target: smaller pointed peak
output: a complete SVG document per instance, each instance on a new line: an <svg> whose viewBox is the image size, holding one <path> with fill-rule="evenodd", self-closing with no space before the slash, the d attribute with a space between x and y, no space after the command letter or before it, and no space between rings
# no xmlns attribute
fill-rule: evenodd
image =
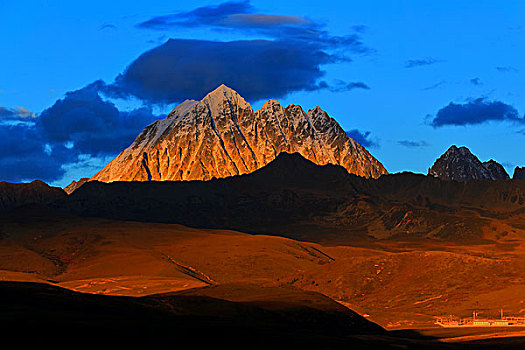
<svg viewBox="0 0 525 350"><path fill-rule="evenodd" d="M516 166L514 170L513 179L516 180L525 180L525 166L523 167Z"/></svg>
<svg viewBox="0 0 525 350"><path fill-rule="evenodd" d="M274 106L277 106L281 108L282 110L282 106L279 101L271 99L266 102L265 102L261 108L261 110L272 109L273 109Z"/></svg>
<svg viewBox="0 0 525 350"><path fill-rule="evenodd" d="M469 148L468 148L465 146L461 146L459 147L455 145L453 145L444 153L448 154L453 153L467 154L471 154L472 153Z"/></svg>
<svg viewBox="0 0 525 350"><path fill-rule="evenodd" d="M304 111L301 105L289 104L285 109L287 110L291 110L298 111L302 113L304 113Z"/></svg>
<svg viewBox="0 0 525 350"><path fill-rule="evenodd" d="M321 113L323 114L327 114L326 111L323 110L320 106L316 106L315 108L309 110L308 113L312 113L317 114Z"/></svg>

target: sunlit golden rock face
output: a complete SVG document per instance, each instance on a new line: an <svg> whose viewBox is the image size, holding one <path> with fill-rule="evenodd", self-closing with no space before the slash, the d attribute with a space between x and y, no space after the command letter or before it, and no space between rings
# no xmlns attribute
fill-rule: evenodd
<svg viewBox="0 0 525 350"><path fill-rule="evenodd" d="M80 187L85 183L89 181L89 178L82 178L78 181L72 181L68 186L64 187L64 191L68 194L70 194Z"/></svg>
<svg viewBox="0 0 525 350"><path fill-rule="evenodd" d="M118 181L181 180L206 180L250 173L266 165L282 152L297 153L319 165L332 164L343 166L350 173L369 178L376 178L387 172L383 165L362 146L347 136L338 123L319 107L305 113L299 105L290 105L284 108L277 101L271 100L265 103L261 109L256 111L235 91L222 85L199 101L187 100L173 110L165 119L159 120L146 127L138 136L130 147L121 152L117 157L91 179L105 182Z"/></svg>

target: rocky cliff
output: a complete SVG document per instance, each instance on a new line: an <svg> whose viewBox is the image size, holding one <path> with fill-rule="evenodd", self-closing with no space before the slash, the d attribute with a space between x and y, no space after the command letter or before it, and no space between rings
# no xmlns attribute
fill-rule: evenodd
<svg viewBox="0 0 525 350"><path fill-rule="evenodd" d="M73 192L84 184L89 181L89 178L82 178L78 181L72 181L68 186L64 187L64 191L68 194L74 193Z"/></svg>
<svg viewBox="0 0 525 350"><path fill-rule="evenodd" d="M525 167L516 167L514 171L513 178L513 179L518 180L525 180Z"/></svg>
<svg viewBox="0 0 525 350"><path fill-rule="evenodd" d="M499 179L510 179L510 178L504 167L501 164L497 162L492 159L488 160L490 161L483 162L483 166L488 170L491 175L492 178L496 180Z"/></svg>
<svg viewBox="0 0 525 350"><path fill-rule="evenodd" d="M458 147L453 145L442 155L438 158L428 172L428 174L443 180L468 181L471 180L486 180L509 179L509 176L502 165L491 159L483 163L466 147Z"/></svg>

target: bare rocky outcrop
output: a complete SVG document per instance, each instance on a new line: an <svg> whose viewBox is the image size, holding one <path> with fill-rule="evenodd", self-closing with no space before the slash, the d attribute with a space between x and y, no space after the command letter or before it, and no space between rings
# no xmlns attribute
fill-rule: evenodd
<svg viewBox="0 0 525 350"><path fill-rule="evenodd" d="M69 185L64 188L64 190L67 194L71 194L72 193L77 189L90 180L88 179L90 178L82 178L78 181L72 181Z"/></svg>
<svg viewBox="0 0 525 350"><path fill-rule="evenodd" d="M513 179L518 180L525 180L525 167L516 167L514 171L513 178Z"/></svg>
<svg viewBox="0 0 525 350"><path fill-rule="evenodd" d="M187 100L173 110L165 119L159 120L146 127L138 136L130 147L121 152L118 156L91 179L104 182L121 181L175 180L206 180L250 173L266 165L283 152L291 153L297 152L318 165L333 164L342 166L350 173L369 178L376 178L387 173L383 165L363 147L348 136L338 123L319 107L305 113L299 105L290 105L284 108L277 101L271 100L265 103L260 110L255 111L236 91L222 85L199 101Z"/></svg>
<svg viewBox="0 0 525 350"><path fill-rule="evenodd" d="M496 180L501 179L505 180L510 179L510 178L504 167L499 163L495 161L492 159L488 160L490 161L483 162L483 166L488 170L492 177L492 178Z"/></svg>
<svg viewBox="0 0 525 350"><path fill-rule="evenodd" d="M510 177L502 165L492 159L483 163L466 147L459 147L452 145L445 153L438 158L428 172L428 174L443 180L468 181L471 180L490 180L509 179Z"/></svg>

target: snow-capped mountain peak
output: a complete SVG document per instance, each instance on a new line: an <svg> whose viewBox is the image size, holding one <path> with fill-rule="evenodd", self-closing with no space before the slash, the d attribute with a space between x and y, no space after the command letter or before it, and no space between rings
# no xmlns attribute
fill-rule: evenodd
<svg viewBox="0 0 525 350"><path fill-rule="evenodd" d="M146 127L137 137L131 146L124 150L111 162L93 177L92 180L107 181L188 180L204 180L248 173L257 170L271 161L282 152L298 152L304 157L318 164L335 164L343 166L351 173L367 177L377 177L387 173L383 166L360 145L346 135L338 123L319 107L305 113L299 105L290 105L284 109L278 101L268 100L259 111L254 111L248 102L234 90L224 85L220 85L200 101L188 100L177 106L165 119L159 120Z"/></svg>

